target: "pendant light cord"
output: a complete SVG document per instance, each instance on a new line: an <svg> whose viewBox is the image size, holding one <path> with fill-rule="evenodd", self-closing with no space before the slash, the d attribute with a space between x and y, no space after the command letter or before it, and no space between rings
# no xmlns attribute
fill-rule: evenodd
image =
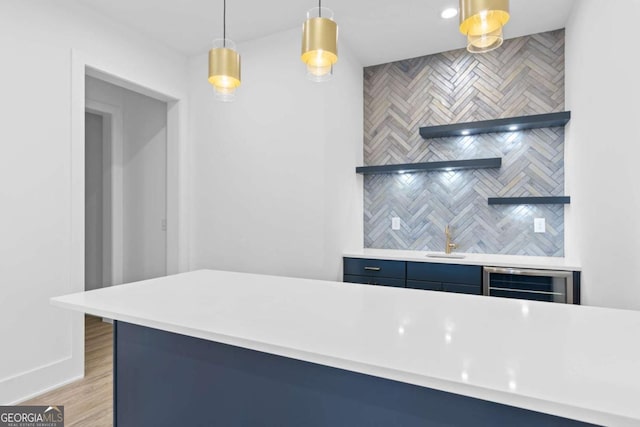
<svg viewBox="0 0 640 427"><path fill-rule="evenodd" d="M223 47L226 47L226 0L223 0Z"/></svg>
<svg viewBox="0 0 640 427"><path fill-rule="evenodd" d="M322 17L321 4L321 0L319 0L319 15L320 19Z"/></svg>

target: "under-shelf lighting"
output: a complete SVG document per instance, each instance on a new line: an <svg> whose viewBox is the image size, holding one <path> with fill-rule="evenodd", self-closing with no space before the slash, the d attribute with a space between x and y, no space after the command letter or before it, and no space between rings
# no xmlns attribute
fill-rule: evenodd
<svg viewBox="0 0 640 427"><path fill-rule="evenodd" d="M386 165L366 166L356 167L356 173L363 174L399 174L403 172L406 177L413 173L425 172L444 171L451 168L451 171L471 169L500 168L502 163L502 158L479 158L477 159L455 160L427 162L408 164L396 164Z"/></svg>
<svg viewBox="0 0 640 427"><path fill-rule="evenodd" d="M451 137L501 132L509 132L513 130L514 125L518 131L549 127L558 127L566 125L570 119L571 115L570 111L562 111L553 113L541 114L479 121L422 127L420 127L420 134L424 139Z"/></svg>

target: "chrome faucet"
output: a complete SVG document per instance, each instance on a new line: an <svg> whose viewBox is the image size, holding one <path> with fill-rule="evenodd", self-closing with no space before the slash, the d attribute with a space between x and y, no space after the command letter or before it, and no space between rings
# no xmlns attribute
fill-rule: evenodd
<svg viewBox="0 0 640 427"><path fill-rule="evenodd" d="M451 234L450 227L448 224L445 228L445 235L446 239L445 248L445 253L447 254L451 254L452 250L453 249L457 249L458 245L454 243L452 243L451 238Z"/></svg>

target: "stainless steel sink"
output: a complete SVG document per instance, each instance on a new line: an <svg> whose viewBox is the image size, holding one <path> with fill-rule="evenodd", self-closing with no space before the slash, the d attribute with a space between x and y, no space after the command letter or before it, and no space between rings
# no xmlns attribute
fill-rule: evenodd
<svg viewBox="0 0 640 427"><path fill-rule="evenodd" d="M462 259L466 257L466 255L457 253L445 254L447 253L439 253L435 252L437 253L428 253L427 252L426 257L435 258L441 258L458 259Z"/></svg>

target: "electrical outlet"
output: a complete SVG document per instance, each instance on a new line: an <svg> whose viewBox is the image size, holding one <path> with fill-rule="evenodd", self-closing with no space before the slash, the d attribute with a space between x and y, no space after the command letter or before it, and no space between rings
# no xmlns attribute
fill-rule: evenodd
<svg viewBox="0 0 640 427"><path fill-rule="evenodd" d="M546 225L545 218L535 218L534 221L534 232L537 233L545 233L546 231Z"/></svg>
<svg viewBox="0 0 640 427"><path fill-rule="evenodd" d="M400 218L398 217L393 217L392 220L392 230L400 230Z"/></svg>

